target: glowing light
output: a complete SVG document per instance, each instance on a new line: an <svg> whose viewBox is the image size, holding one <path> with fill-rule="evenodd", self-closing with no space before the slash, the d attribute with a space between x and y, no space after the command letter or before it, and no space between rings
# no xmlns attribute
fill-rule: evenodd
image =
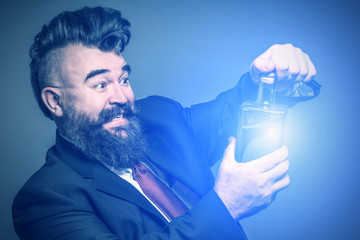
<svg viewBox="0 0 360 240"><path fill-rule="evenodd" d="M263 156L272 152L276 150L281 147L283 138L283 123L281 119L266 121L261 124L256 125L252 126L242 127L241 134L242 137L239 145L241 150L239 158L243 162L250 161Z"/></svg>
<svg viewBox="0 0 360 240"><path fill-rule="evenodd" d="M268 141L277 141L281 138L282 134L282 128L280 124L276 124L269 126L265 131L265 137L266 137Z"/></svg>

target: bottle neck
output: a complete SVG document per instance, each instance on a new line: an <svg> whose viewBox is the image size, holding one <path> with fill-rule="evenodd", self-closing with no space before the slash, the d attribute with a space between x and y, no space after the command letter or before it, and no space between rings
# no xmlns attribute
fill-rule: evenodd
<svg viewBox="0 0 360 240"><path fill-rule="evenodd" d="M267 84L262 82L259 84L258 91L258 95L256 101L257 104L272 105L276 104L275 103L275 93L274 84Z"/></svg>

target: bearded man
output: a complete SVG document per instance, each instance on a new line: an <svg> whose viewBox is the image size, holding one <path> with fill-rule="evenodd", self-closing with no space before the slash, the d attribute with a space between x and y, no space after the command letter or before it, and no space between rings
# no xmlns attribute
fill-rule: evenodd
<svg viewBox="0 0 360 240"><path fill-rule="evenodd" d="M57 128L55 145L49 149L45 164L29 179L16 196L13 206L14 227L20 239L209 239L247 239L238 221L254 214L270 204L277 193L289 184L287 151L286 147L247 163L239 163L234 160L235 139L238 111L243 101L254 99L261 74L275 71L279 81L277 88L278 100L292 104L297 101L309 99L319 94L319 87L313 79L316 73L314 66L306 54L291 45L275 45L254 61L249 73L245 74L234 88L219 95L215 100L185 108L173 100L157 96L153 96L136 101L129 82L130 68L121 54L130 39L129 23L117 10L105 8L85 8L77 11L61 13L41 30L30 50L31 83L38 103L45 116L55 121ZM222 158L218 174L215 179L209 167ZM303 85L307 87L307 96L297 97Z"/></svg>

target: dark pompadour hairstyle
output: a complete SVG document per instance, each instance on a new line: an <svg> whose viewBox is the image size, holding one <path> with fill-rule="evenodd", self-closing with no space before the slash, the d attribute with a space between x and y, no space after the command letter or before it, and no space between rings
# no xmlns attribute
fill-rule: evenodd
<svg viewBox="0 0 360 240"><path fill-rule="evenodd" d="M50 51L62 48L70 44L81 44L88 47L95 47L105 52L115 51L122 52L129 41L131 33L129 29L130 24L126 19L122 18L120 11L108 8L97 7L93 8L85 7L82 9L71 12L66 11L53 18L49 24L43 26L41 32L35 36L34 42L30 49L29 54L31 59L30 66L31 83L35 97L44 115L52 119L51 114L41 99L41 91L44 86L40 83L39 74L39 68L41 67L42 61Z"/></svg>

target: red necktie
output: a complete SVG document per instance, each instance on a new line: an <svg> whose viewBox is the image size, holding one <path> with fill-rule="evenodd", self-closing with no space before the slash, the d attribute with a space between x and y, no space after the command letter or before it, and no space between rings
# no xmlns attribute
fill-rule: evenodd
<svg viewBox="0 0 360 240"><path fill-rule="evenodd" d="M134 178L140 186L145 195L167 216L170 221L186 212L188 209L187 207L173 191L151 172L148 167L141 163L139 163L133 167L133 176Z"/></svg>

